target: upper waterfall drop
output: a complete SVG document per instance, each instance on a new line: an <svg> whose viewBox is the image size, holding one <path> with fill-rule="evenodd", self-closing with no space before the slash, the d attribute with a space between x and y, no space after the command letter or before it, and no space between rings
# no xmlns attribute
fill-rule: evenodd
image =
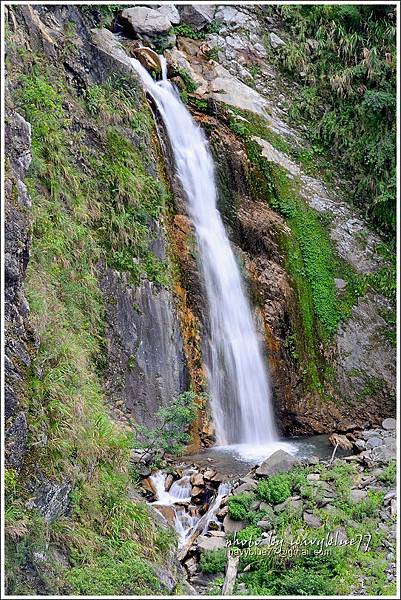
<svg viewBox="0 0 401 600"><path fill-rule="evenodd" d="M173 152L177 173L187 196L190 215L195 228L199 252L199 264L204 281L207 296L209 315L209 347L207 365L212 410L218 445L240 445L246 447L273 448L263 454L268 455L279 446L272 408L270 384L248 301L242 285L240 272L216 205L217 197L213 162L207 140L202 130L193 120L188 110L182 102L176 89L167 79L165 57L160 57L163 80L156 82L136 59L132 59L132 65L139 74L146 89L154 100L164 122Z"/></svg>

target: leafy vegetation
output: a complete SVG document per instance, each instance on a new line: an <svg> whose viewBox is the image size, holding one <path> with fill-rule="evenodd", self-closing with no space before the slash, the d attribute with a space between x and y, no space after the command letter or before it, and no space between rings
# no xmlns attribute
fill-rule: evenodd
<svg viewBox="0 0 401 600"><path fill-rule="evenodd" d="M32 162L27 183L32 200L33 238L26 283L32 324L40 342L30 373L24 405L30 428L30 462L18 476L12 469L7 474L7 542L8 588L11 594L35 594L38 585L54 594L94 594L100 592L114 595L162 593L162 586L154 568L175 544L175 536L154 522L146 505L133 499L128 492L134 481L129 459L135 436L130 428L111 420L102 383L102 370L106 361L104 339L104 306L96 275L101 263L130 273L135 281L144 274L162 286L166 281L166 266L150 251L152 222L163 214L167 194L151 162L152 120L139 98L135 80L115 76L103 84L90 87L79 98L65 81L62 70L31 52L14 72L16 81L14 99L16 106L32 125ZM37 473L51 482L68 482L71 486L68 515L46 524L36 510L26 508L27 480L32 483ZM58 551L65 555L68 567L53 558ZM32 568L33 582L23 574Z"/></svg>
<svg viewBox="0 0 401 600"><path fill-rule="evenodd" d="M122 10L122 6L119 4L114 4L94 5L88 4L90 5L81 5L80 10L83 15L89 19L94 20L97 26L98 27L102 27L111 28L118 12Z"/></svg>
<svg viewBox="0 0 401 600"><path fill-rule="evenodd" d="M273 504L277 504L286 500L291 494L291 488L286 474L278 474L262 480L258 483L257 490L257 494L260 499Z"/></svg>
<svg viewBox="0 0 401 600"><path fill-rule="evenodd" d="M294 99L291 117L305 124L312 142L321 144L336 157L352 182L351 192L355 203L361 206L367 216L389 237L394 237L396 222L396 37L396 12L393 6L297 6L285 5L277 8L293 37L275 53L279 64L298 81L301 87L300 93Z"/></svg>
<svg viewBox="0 0 401 600"><path fill-rule="evenodd" d="M241 493L236 495L230 496L228 500L228 508L230 517L235 520L244 520L248 515L249 511L253 498L252 494L245 493Z"/></svg>
<svg viewBox="0 0 401 600"><path fill-rule="evenodd" d="M396 463L395 461L391 461L382 472L379 477L379 480L387 484L391 485L395 484L396 480L397 469L396 468Z"/></svg>
<svg viewBox="0 0 401 600"><path fill-rule="evenodd" d="M159 460L163 458L165 453L176 455L181 454L186 444L190 441L190 437L187 432L188 428L195 418L197 410L196 398L196 394L192 391L183 393L173 400L168 406L162 407L156 412L155 419L158 424L153 430L137 424L135 428L144 448L144 453L150 453L155 454L155 461Z"/></svg>
<svg viewBox="0 0 401 600"><path fill-rule="evenodd" d="M198 39L196 40L204 39L205 34L202 30L198 30L189 25L185 24L179 24L173 26L173 31L177 36L186 37L192 39Z"/></svg>
<svg viewBox="0 0 401 600"><path fill-rule="evenodd" d="M207 573L216 574L220 573L224 573L227 561L227 554L226 550L223 549L219 550L214 550L206 551L202 552L199 563L200 568L202 572Z"/></svg>
<svg viewBox="0 0 401 600"><path fill-rule="evenodd" d="M256 494L272 504L283 500L289 493L300 495L304 508L314 512L321 520L321 528L311 529L291 505L278 512L272 510L266 518L262 510L250 510L250 504L256 495L252 494L246 505L247 511L245 519L247 526L232 538L232 545L241 551L239 583L244 583L248 594L268 596L305 595L321 596L349 594L358 585L359 577L364 576L367 588L383 595L394 593L394 586L388 583L386 577L377 577L377 571L387 552L378 524L383 502L383 493L370 490L365 500L354 502L349 493L359 479L356 465L340 463L330 467L322 465L294 468L287 473L272 476L260 480ZM261 530L255 523L265 518L270 521L276 543L272 546L260 545ZM327 544L327 540L339 529L346 534L348 539L361 537L363 544ZM336 494L330 509L326 509L319 491L321 487L328 484L334 487ZM309 481L307 477L310 472L319 474L320 481ZM371 536L369 544L365 536ZM277 544L279 540L283 540L282 545Z"/></svg>
<svg viewBox="0 0 401 600"><path fill-rule="evenodd" d="M200 40L205 39L206 35L210 33L218 33L221 27L222 23L216 20L212 21L203 28L198 30L191 26L183 23L173 26L173 32L178 36L185 37L196 40Z"/></svg>

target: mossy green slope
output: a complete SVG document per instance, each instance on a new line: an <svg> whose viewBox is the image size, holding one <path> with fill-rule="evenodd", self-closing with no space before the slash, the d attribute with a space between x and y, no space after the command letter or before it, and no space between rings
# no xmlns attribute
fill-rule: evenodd
<svg viewBox="0 0 401 600"><path fill-rule="evenodd" d="M345 170L347 179L353 182L348 191L354 202L360 206L368 218L390 238L395 239L396 223L396 14L395 6L357 6L347 5L289 6L268 8L269 13L278 13L283 20L283 27L288 35L285 46L273 53L270 46L266 44L270 59L296 80L300 87L291 106L290 115L294 122L302 124L313 144L322 145L338 162L337 169Z"/></svg>
<svg viewBox="0 0 401 600"><path fill-rule="evenodd" d="M153 568L164 563L175 538L169 530L155 523L146 505L133 497L135 478L130 466L130 451L134 442L131 431L110 419L102 382L102 370L105 363L104 306L97 280L98 269L102 264L129 273L135 285L143 274L160 285L169 285L169 268L150 251L153 221L162 218L168 193L157 172L156 159L151 148L154 132L152 118L134 78L114 76L88 88L79 96L67 81L65 72L49 62L44 55L20 53L13 64L14 104L32 126L32 163L27 183L32 200L32 249L25 288L31 311L31 321L38 338L37 355L32 364L24 401L30 432L28 457L21 473L8 471L6 526L8 590L11 594L35 594L39 586L44 593L103 594L162 594L163 588ZM68 482L72 487L68 513L48 525L34 509L25 507L32 487L43 477L51 482ZM42 566L34 557L46 549L46 559ZM64 566L55 558L60 551L68 563ZM64 51L75 52L72 35L71 48ZM27 577L27 569L35 574Z"/></svg>
<svg viewBox="0 0 401 600"><path fill-rule="evenodd" d="M330 179L332 174L316 156L312 161L309 153L289 143L271 130L263 118L251 112L230 107L224 110L229 126L244 142L250 163L249 176L249 187L254 198L266 202L285 219L290 229L290 234L281 233L281 246L285 255L285 267L292 280L297 299L296 314L292 320L294 355L300 361L306 387L323 392L329 380L330 366L326 362L321 350L324 345L327 349L341 322L351 316L352 308L368 288L382 294L395 304L395 267L393 244L389 242L376 250L386 258L385 266L372 274L360 275L339 256L331 240L324 213L319 213L309 207L299 190L300 183L296 177L290 177L285 169L264 157L260 146L253 137L259 137L271 143L274 148L290 156L308 175L315 176L320 172L323 178ZM348 284L339 296L335 286L335 278L344 278Z"/></svg>

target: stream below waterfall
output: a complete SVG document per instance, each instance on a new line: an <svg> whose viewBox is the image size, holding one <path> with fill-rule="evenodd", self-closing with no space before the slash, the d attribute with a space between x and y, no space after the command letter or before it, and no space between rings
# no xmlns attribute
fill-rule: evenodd
<svg viewBox="0 0 401 600"><path fill-rule="evenodd" d="M193 486L191 483L191 478L197 471L193 468L189 468L184 471L183 476L169 485L166 491L166 483L168 475L164 471L159 471L150 477L156 492L156 500L151 504L157 509L163 507L172 507L174 518L174 524L178 537L178 548L182 548L189 539L193 531L200 525L200 533L206 533L211 523L214 523L217 529L221 529L221 523L217 520L216 515L220 507L221 500L229 494L231 486L227 483L220 483L215 495L211 497L207 510L202 514L197 506L191 503L191 499L193 494Z"/></svg>
<svg viewBox="0 0 401 600"><path fill-rule="evenodd" d="M155 499L150 503L168 521L173 525L177 533L179 550L189 544L195 531L200 535L210 532L216 537L223 528L222 512L219 512L233 486L239 482L248 480L252 469L261 462L254 457L246 459L240 453L234 454L231 448L219 447L210 447L196 454L182 457L176 461L177 472L182 475L175 481L172 475L164 471L158 471L149 476L153 486ZM292 452L299 461L317 460L329 460L334 452L327 435L317 435L306 438L291 438ZM206 493L202 497L202 503L196 493L200 483L206 487ZM337 448L336 457L343 457L349 455L351 451Z"/></svg>

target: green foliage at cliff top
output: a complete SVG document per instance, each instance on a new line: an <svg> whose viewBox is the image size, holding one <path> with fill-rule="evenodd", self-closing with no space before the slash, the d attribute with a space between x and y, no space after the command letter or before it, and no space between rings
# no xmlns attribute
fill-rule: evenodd
<svg viewBox="0 0 401 600"><path fill-rule="evenodd" d="M381 231L394 238L396 223L396 30L395 8L391 6L342 6L338 5L300 6L287 5L276 8L283 18L290 37L285 46L274 52L279 64L298 81L301 91L295 95L291 113L294 119L304 123L312 141L323 144L338 161L352 183L350 190L353 199Z"/></svg>

